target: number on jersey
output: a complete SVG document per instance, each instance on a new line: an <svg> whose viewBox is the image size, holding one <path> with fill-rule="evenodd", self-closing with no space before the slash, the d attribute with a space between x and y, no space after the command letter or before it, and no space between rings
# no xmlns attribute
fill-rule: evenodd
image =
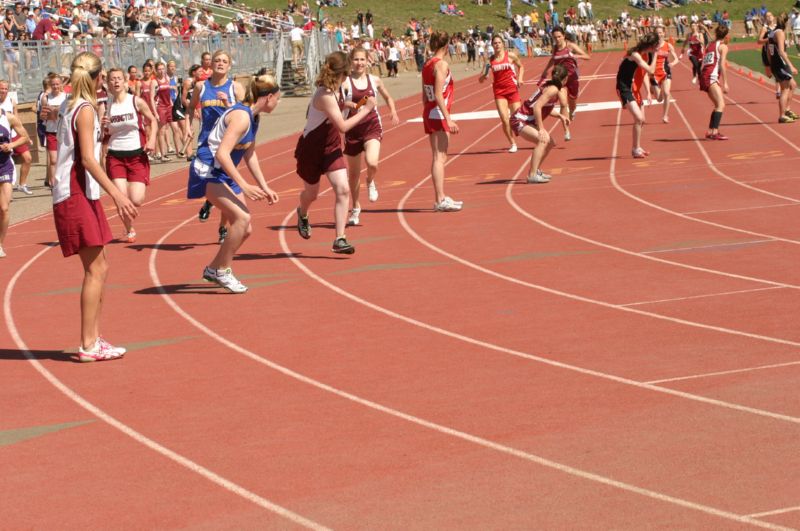
<svg viewBox="0 0 800 531"><path fill-rule="evenodd" d="M433 85L429 85L425 84L427 85L423 85L423 89L426 99L430 102L434 102L435 100L435 94L434 87Z"/></svg>

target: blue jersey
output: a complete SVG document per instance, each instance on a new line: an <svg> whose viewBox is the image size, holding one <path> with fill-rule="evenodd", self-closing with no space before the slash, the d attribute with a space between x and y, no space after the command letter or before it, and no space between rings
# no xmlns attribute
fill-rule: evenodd
<svg viewBox="0 0 800 531"><path fill-rule="evenodd" d="M219 86L213 86L210 79L206 79L200 87L199 103L201 111L201 122L198 140L198 145L202 144L207 139L209 134L216 124L218 120L225 112L229 108L225 103L216 96L219 91L227 94L229 104L236 103L233 80L229 79Z"/></svg>
<svg viewBox="0 0 800 531"><path fill-rule="evenodd" d="M208 134L205 141L200 145L197 151L196 159L211 168L210 175L217 178L227 176L216 159L216 154L227 129L224 118L232 111L237 110L243 110L247 112L250 122L248 129L238 141L230 155L233 163L236 166L240 163L245 153L254 143L257 130L257 123L249 106L237 103L224 111L222 115Z"/></svg>

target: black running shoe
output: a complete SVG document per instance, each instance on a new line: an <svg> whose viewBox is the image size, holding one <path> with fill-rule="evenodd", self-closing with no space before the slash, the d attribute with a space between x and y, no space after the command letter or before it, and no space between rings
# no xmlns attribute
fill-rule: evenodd
<svg viewBox="0 0 800 531"><path fill-rule="evenodd" d="M297 224L297 228L300 235L303 239L309 239L311 236L311 229L307 215L304 217L300 215L300 210L298 206L297 211L297 215L298 219Z"/></svg>
<svg viewBox="0 0 800 531"><path fill-rule="evenodd" d="M347 241L345 237L340 237L335 240L332 247L332 252L340 254L353 254L355 251L355 247L349 243Z"/></svg>
<svg viewBox="0 0 800 531"><path fill-rule="evenodd" d="M222 244L225 240L228 234L228 230L226 227L222 226L220 227L219 228L219 235L218 244Z"/></svg>
<svg viewBox="0 0 800 531"><path fill-rule="evenodd" d="M198 214L198 218L200 222L204 222L208 220L210 216L211 208L212 210L212 205L209 201L205 201Z"/></svg>

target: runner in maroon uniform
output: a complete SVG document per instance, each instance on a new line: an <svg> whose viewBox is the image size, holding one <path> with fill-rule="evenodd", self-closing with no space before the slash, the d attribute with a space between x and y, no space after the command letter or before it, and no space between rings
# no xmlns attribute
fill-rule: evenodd
<svg viewBox="0 0 800 531"><path fill-rule="evenodd" d="M375 179L377 173L383 129L380 115L376 107L358 124L346 133L344 153L347 159L349 184L353 207L348 223L350 225L359 225L361 208L359 200L360 191L361 157L362 151L367 167L367 184L369 200L374 203L379 196ZM361 47L355 47L350 54L352 69L351 75L343 82L341 88L346 115L358 110L365 97L376 98L379 92L390 109L392 122L396 126L399 122L394 101L380 78L369 74L367 70L368 59L366 50Z"/></svg>
<svg viewBox="0 0 800 531"><path fill-rule="evenodd" d="M433 55L425 64L422 71L423 122L425 133L429 135L429 140L432 153L432 167L431 172L435 195L434 210L438 212L451 212L461 210L463 203L452 199L444 194L445 166L449 141L449 134L457 134L459 130L458 125L451 119L450 110L454 95L454 84L448 64L443 58L448 52L449 34L444 31L434 31L429 40L429 46Z"/></svg>
<svg viewBox="0 0 800 531"><path fill-rule="evenodd" d="M172 101L170 80L166 72L166 65L163 63L158 63L156 67L156 75L153 87L155 91L153 98L155 102L157 123L158 123L158 144L159 146L157 158L164 162L171 162L168 153L169 144L168 139L168 135L173 123L173 105ZM182 152L184 147L178 148L179 135L175 135L176 151Z"/></svg>
<svg viewBox="0 0 800 531"><path fill-rule="evenodd" d="M312 236L308 216L308 210L317 197L321 175L325 173L336 195L334 211L336 234L332 249L334 253L349 254L355 253L355 248L346 240L345 233L350 192L345 161L343 156L341 135L354 127L375 108L375 97L369 97L357 112L345 120L342 114L343 103L340 97L340 87L350 71L350 59L344 52L334 52L327 56L315 83L317 88L309 103L306 126L298 140L294 155L297 161L297 173L304 182L304 189L300 195L300 204L297 209L297 228L301 237L307 239Z"/></svg>
<svg viewBox="0 0 800 531"><path fill-rule="evenodd" d="M510 117L521 105L521 100L518 87L522 85L524 69L520 59L516 52L506 50L503 38L497 34L492 40L492 45L494 52L479 79L481 83L485 80L491 70L493 78L492 86L496 107L502 123L504 132L511 145L509 152L513 153L517 151L517 146L511 132Z"/></svg>
<svg viewBox="0 0 800 531"><path fill-rule="evenodd" d="M725 66L728 48L727 44L729 31L726 25L719 24L715 30L716 40L708 45L705 51L699 82L700 89L708 94L714 106L711 116L706 138L712 140L728 140L728 137L720 133L719 129L725 105L724 94L728 92L727 76Z"/></svg>
<svg viewBox="0 0 800 531"><path fill-rule="evenodd" d="M150 109L152 115L156 116L156 108L154 100L153 85L154 85L153 72L153 63L150 61L146 61L143 66L141 79L138 85L138 96L147 104ZM144 119L143 124L148 135L150 128L156 128L157 132L157 122L146 119ZM158 149L158 144L156 144L156 149Z"/></svg>
<svg viewBox="0 0 800 531"><path fill-rule="evenodd" d="M693 23L691 25L691 33L684 41L683 47L678 59L682 59L687 47L689 48L688 56L692 65L693 78L692 79L692 84L696 84L701 70L701 66L707 35L703 32L707 31L704 25Z"/></svg>
<svg viewBox="0 0 800 531"><path fill-rule="evenodd" d="M643 158L650 154L641 147L641 133L645 121L645 117L642 106L641 92L636 84L635 78L638 70L651 75L655 72L656 55L653 53L658 41L658 36L652 32L642 37L634 47L629 49L619 66L616 78L616 88L622 107L628 109L634 120L632 134L632 157L637 158ZM643 57L649 53L650 60L649 65Z"/></svg>
<svg viewBox="0 0 800 531"><path fill-rule="evenodd" d="M552 72L552 79L541 85L534 94L524 102L519 110L511 116L511 125L515 134L531 142L536 145L531 156L531 165L527 179L527 183L546 183L550 181L551 176L542 172L540 166L555 144L544 126L544 121L552 112L557 100L560 104L560 113L558 117L565 127L569 125L568 105L566 93L561 90L569 75L567 69L562 65L556 65Z"/></svg>
<svg viewBox="0 0 800 531"><path fill-rule="evenodd" d="M591 57L579 46L573 42L567 40L564 30L559 27L552 29L552 37L554 40L553 49L553 53L540 77L540 81L547 79L549 69L554 65L562 65L567 69L569 76L567 80L565 89L568 96L570 121L574 119L574 115L577 104L577 100L579 93L579 74L578 70L577 59L589 60ZM565 141L571 140L571 134L568 128L565 128Z"/></svg>

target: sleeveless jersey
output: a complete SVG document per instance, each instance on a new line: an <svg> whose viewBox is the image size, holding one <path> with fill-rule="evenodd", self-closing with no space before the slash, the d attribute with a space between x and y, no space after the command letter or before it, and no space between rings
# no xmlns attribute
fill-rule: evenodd
<svg viewBox="0 0 800 531"><path fill-rule="evenodd" d="M109 132L108 146L109 154L116 156L129 156L141 153L146 143L142 119L135 105L135 96L126 93L123 102L117 104L112 98L108 113L109 117L108 134Z"/></svg>
<svg viewBox="0 0 800 531"><path fill-rule="evenodd" d="M15 169L12 157L13 152L0 152L0 182L7 182L10 178L13 182L13 178ZM12 130L5 110L0 109L0 144L6 144L12 142ZM9 101L7 97L5 101Z"/></svg>
<svg viewBox="0 0 800 531"><path fill-rule="evenodd" d="M555 83L551 82L547 82L542 86L530 97L524 101L522 105L513 116L518 120L525 123L535 124L534 106L543 94L544 89L550 86L559 86ZM543 105L542 110L542 120L546 119L551 114L558 99L558 92L552 98Z"/></svg>
<svg viewBox="0 0 800 531"><path fill-rule="evenodd" d="M227 94L229 105L236 102L235 98L233 80L228 79L222 84L218 86L212 85L211 80L207 79L200 84L199 103L201 110L201 124L198 139L198 143L203 143L211 131L215 126L219 118L228 108L225 103L216 96L219 91Z"/></svg>
<svg viewBox="0 0 800 531"><path fill-rule="evenodd" d="M49 93L46 97L46 104L51 107L59 108L66 99L67 95L65 92L61 92L59 95L55 96ZM57 119L49 119L45 121L45 128L48 133L57 133L58 123Z"/></svg>
<svg viewBox="0 0 800 531"><path fill-rule="evenodd" d="M68 110L68 102L63 102L60 108L57 131L57 160L54 178L55 183L52 192L53 204L58 204L73 195L85 195L88 200L96 200L100 198L100 186L84 167L81 161L79 139L76 127L76 118L79 111L87 106L92 111L94 123L94 149L95 159L100 160L101 130L95 110L89 102L78 98L72 110Z"/></svg>
<svg viewBox="0 0 800 531"><path fill-rule="evenodd" d="M351 76L347 78L341 87L342 99L344 101L358 102L366 96L376 98L377 94L373 84L372 76L367 73L367 84L366 88L362 89L357 88ZM381 118L376 106L370 114L366 116L354 127L345 134L348 136L358 136L359 132L365 131L376 124L382 128ZM347 108L348 116L351 110Z"/></svg>
<svg viewBox="0 0 800 531"><path fill-rule="evenodd" d="M570 48L567 45L566 47L554 52L552 57L554 66L557 65L563 65L567 70L569 74L569 77L578 77L578 67L577 62Z"/></svg>
<svg viewBox="0 0 800 531"><path fill-rule="evenodd" d="M507 49L502 59L494 59L490 61L493 78L493 89L498 93L517 89L517 75L514 64L509 59L509 54Z"/></svg>
<svg viewBox="0 0 800 531"><path fill-rule="evenodd" d="M435 69L436 63L441 60L435 57L428 60L425 64L422 71L423 93L424 100L423 117L436 120L443 120L444 116L437 105L435 95ZM448 113L451 107L454 91L454 82L448 67L442 90L442 94Z"/></svg>
<svg viewBox="0 0 800 531"><path fill-rule="evenodd" d="M2 103L0 103L0 111L2 111L9 114L13 114L13 109L14 103L11 99L10 96L6 96L6 97Z"/></svg>
<svg viewBox="0 0 800 531"><path fill-rule="evenodd" d="M147 80L142 80L140 87L140 97L147 103L148 107L152 107L151 105L152 79ZM151 108L152 112L156 110Z"/></svg>
<svg viewBox="0 0 800 531"><path fill-rule="evenodd" d="M212 168L210 175L216 177L227 176L216 159L216 154L227 129L224 117L234 110L243 110L247 112L250 122L248 129L239 139L230 154L232 162L236 166L240 163L245 153L254 142L257 130L257 124L249 106L237 103L225 110L209 132L206 139L197 150L196 160Z"/></svg>
<svg viewBox="0 0 800 531"><path fill-rule="evenodd" d="M620 64L616 79L617 87L622 86L630 89L633 85L633 81L636 73L639 68L636 62L626 56Z"/></svg>
<svg viewBox="0 0 800 531"><path fill-rule="evenodd" d="M655 52L656 53L655 78L661 78L670 72L670 68L668 63L669 51L669 43L665 42L659 46Z"/></svg>
<svg viewBox="0 0 800 531"><path fill-rule="evenodd" d="M702 60L701 75L707 87L718 81L720 60L719 47L720 41L714 41L708 45Z"/></svg>
<svg viewBox="0 0 800 531"><path fill-rule="evenodd" d="M701 59L703 55L703 44L702 39L698 38L696 34L692 34L689 38L689 55L694 57L698 59Z"/></svg>
<svg viewBox="0 0 800 531"><path fill-rule="evenodd" d="M172 103L171 91L171 87L169 79L163 80L157 79L156 104L159 107L169 107Z"/></svg>

